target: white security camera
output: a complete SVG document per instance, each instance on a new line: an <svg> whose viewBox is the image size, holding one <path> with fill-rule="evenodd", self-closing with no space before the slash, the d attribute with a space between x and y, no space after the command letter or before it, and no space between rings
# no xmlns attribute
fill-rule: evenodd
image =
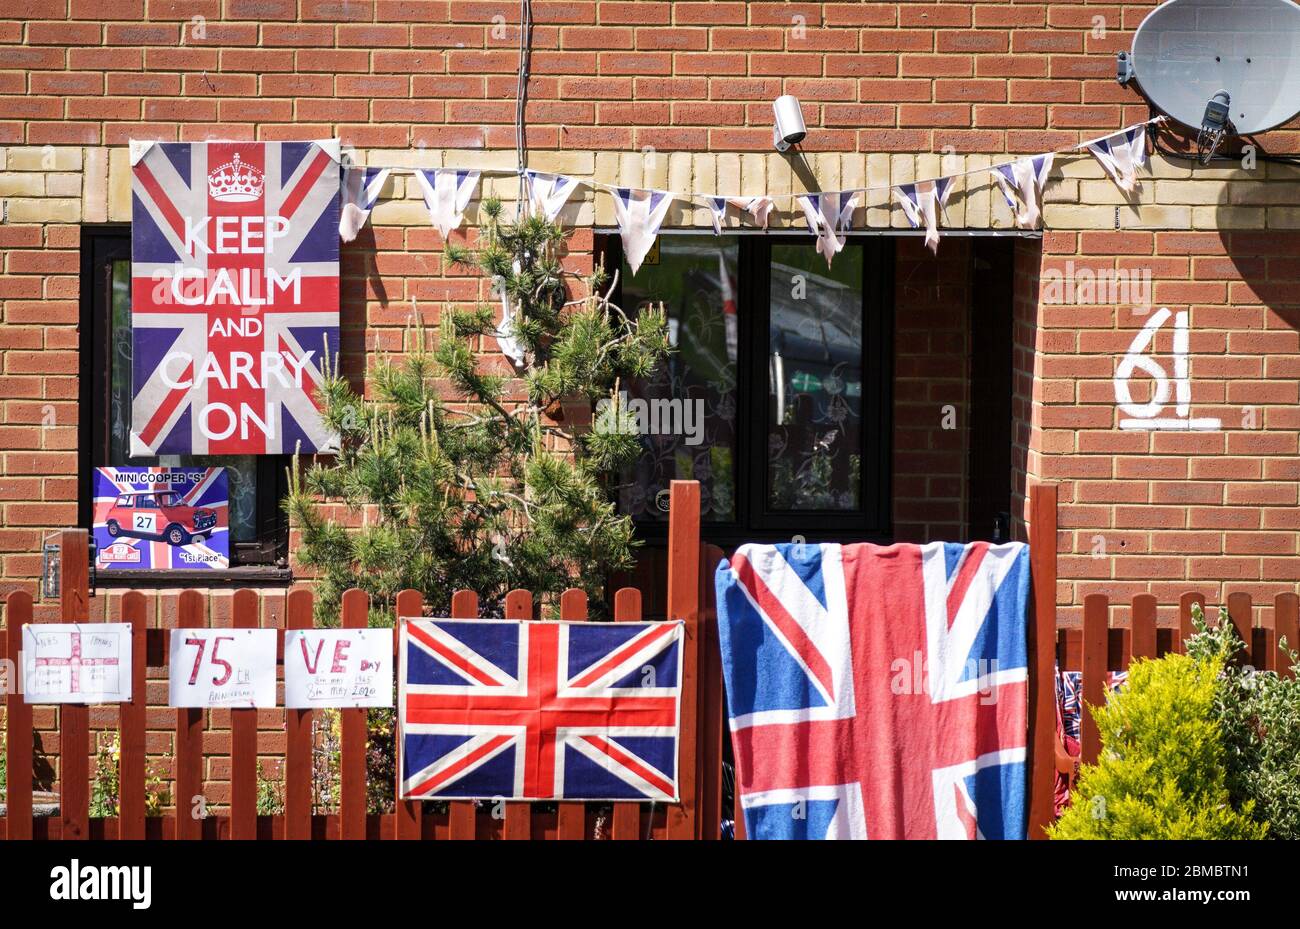
<svg viewBox="0 0 1300 929"><path fill-rule="evenodd" d="M782 95L773 102L774 117L773 144L778 151L783 152L804 139L807 133L798 98L792 95Z"/></svg>

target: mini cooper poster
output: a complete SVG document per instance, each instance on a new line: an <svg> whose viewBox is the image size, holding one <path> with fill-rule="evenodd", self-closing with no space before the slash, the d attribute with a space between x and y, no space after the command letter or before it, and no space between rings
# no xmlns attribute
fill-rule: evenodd
<svg viewBox="0 0 1300 929"><path fill-rule="evenodd" d="M97 545L96 566L101 569L225 569L229 567L228 479L224 468L117 467L96 469L94 476L94 534Z"/></svg>

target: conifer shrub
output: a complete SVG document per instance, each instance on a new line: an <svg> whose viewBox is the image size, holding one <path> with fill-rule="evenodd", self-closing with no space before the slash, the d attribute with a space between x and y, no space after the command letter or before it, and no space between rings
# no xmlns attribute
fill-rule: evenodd
<svg viewBox="0 0 1300 929"><path fill-rule="evenodd" d="M1173 654L1154 660L1136 660L1130 666L1127 686L1111 695L1104 707L1089 707L1100 730L1103 748L1097 765L1084 765L1070 806L1048 834L1054 839L1253 839L1265 837L1268 827L1254 818L1254 802L1247 800L1235 808L1228 785L1223 729L1214 712L1224 660L1217 655L1198 658Z"/></svg>

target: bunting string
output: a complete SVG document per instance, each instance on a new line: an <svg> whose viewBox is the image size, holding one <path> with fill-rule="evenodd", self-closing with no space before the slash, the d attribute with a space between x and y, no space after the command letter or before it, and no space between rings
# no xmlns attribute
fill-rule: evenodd
<svg viewBox="0 0 1300 929"><path fill-rule="evenodd" d="M418 180L433 224L445 237L458 227L481 176L520 176L525 197L520 210L539 214L553 222L579 186L612 194L618 225L633 274L653 242L673 200L697 203L709 207L715 234L721 234L728 207L747 213L755 225L766 230L770 213L778 201L800 207L827 265L843 246L843 237L851 228L853 210L865 203L862 194L890 191L915 229L924 226L927 247L936 252L939 239L938 222L957 179L986 174L999 187L1019 228L1034 228L1042 217L1041 197L1056 158L1087 151L1125 194L1131 196L1141 187L1135 170L1146 165L1146 128L1165 122L1165 116L1157 117L1069 147L916 181L848 187L836 190L753 195L671 191L618 184L531 169L477 169L347 165L340 195L343 206L339 231L345 241L352 241L367 219L388 174L412 174Z"/></svg>

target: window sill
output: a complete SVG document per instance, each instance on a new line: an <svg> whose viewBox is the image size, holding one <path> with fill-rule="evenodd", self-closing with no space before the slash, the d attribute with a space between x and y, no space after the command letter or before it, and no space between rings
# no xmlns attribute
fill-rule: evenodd
<svg viewBox="0 0 1300 929"><path fill-rule="evenodd" d="M293 576L291 568L261 565L237 567L225 570L192 570L176 569L142 570L100 569L96 572L95 583L98 588L137 588L141 589L162 588L226 588L249 587L287 587L293 582Z"/></svg>

